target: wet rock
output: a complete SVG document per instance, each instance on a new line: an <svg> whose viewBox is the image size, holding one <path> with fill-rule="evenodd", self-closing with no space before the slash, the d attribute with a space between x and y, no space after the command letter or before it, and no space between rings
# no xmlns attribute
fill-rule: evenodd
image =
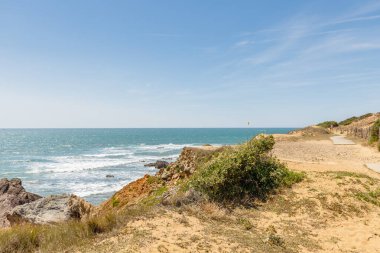
<svg viewBox="0 0 380 253"><path fill-rule="evenodd" d="M149 167L156 167L154 168L160 169L168 167L169 163L170 162L162 161L157 161L154 163L149 163L144 165L144 166Z"/></svg>
<svg viewBox="0 0 380 253"><path fill-rule="evenodd" d="M20 179L13 179L9 180L5 178L2 179L0 179L0 227L6 227L10 225L9 221L6 218L7 213L11 211L14 207L35 201L36 200L42 197L32 193L26 192L24 188Z"/></svg>
<svg viewBox="0 0 380 253"><path fill-rule="evenodd" d="M107 176L106 174L106 178L114 178L114 175L112 175L108 174Z"/></svg>
<svg viewBox="0 0 380 253"><path fill-rule="evenodd" d="M15 207L12 211L7 214L7 219L11 225L22 223L26 223L43 224L60 222L70 220L81 220L89 217L94 210L92 205L76 195L70 195L65 194L61 195L54 195L36 200L36 201Z"/></svg>

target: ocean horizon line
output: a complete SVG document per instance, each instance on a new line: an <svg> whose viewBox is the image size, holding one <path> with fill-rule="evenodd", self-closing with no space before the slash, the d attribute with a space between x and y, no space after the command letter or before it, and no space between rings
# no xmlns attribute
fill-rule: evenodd
<svg viewBox="0 0 380 253"><path fill-rule="evenodd" d="M293 129L298 129L303 127L297 126L299 127L287 126L283 126L281 127L0 127L0 130L30 130L51 130L58 129L56 130L69 129L84 129L82 130L89 129L282 129L286 128Z"/></svg>

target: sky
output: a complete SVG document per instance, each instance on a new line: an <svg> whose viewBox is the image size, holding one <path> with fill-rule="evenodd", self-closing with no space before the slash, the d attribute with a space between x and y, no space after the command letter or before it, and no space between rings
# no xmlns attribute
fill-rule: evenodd
<svg viewBox="0 0 380 253"><path fill-rule="evenodd" d="M133 127L247 127L247 121L251 122L251 127L300 127L328 120L342 120L351 116L380 111L380 0L324 0L314 1L294 0L290 1L218 0L124 0L120 1L74 0L0 0L0 128Z"/></svg>

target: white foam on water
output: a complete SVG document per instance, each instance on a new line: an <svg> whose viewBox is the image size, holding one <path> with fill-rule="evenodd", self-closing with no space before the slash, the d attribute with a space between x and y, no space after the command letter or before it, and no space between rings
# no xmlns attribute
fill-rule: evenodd
<svg viewBox="0 0 380 253"><path fill-rule="evenodd" d="M32 164L28 173L54 173L77 172L85 170L91 170L103 168L107 167L124 166L128 164L137 163L140 161L136 158L116 159L94 159L83 157L56 157L54 163L43 163L37 162Z"/></svg>
<svg viewBox="0 0 380 253"><path fill-rule="evenodd" d="M169 151L180 150L184 148L185 147L190 147L195 145L193 144L178 144L168 143L170 144L166 144L148 145L140 145L134 147L138 150L145 150L161 152L165 152Z"/></svg>
<svg viewBox="0 0 380 253"><path fill-rule="evenodd" d="M104 193L115 192L119 190L128 183L134 180L127 180L123 181L115 182L111 183L107 182L87 183L79 183L81 184L76 183L75 185L69 185L68 188L72 189L72 193L81 197L86 197L91 195L100 194Z"/></svg>
<svg viewBox="0 0 380 253"><path fill-rule="evenodd" d="M154 168L144 167L145 164L161 160L173 160L177 158L184 147L196 146L193 144L183 144L183 145L168 143L170 144L148 145L139 145L104 148L90 152L71 156L60 156L48 157L44 159L32 159L28 161L28 168L27 173L33 174L37 174L41 180L39 184L34 181L27 182L28 186L29 184L43 192L61 192L72 193L84 198L103 194L111 194L132 181L141 177L145 174L154 174L157 170ZM114 178L105 178L109 174L113 174Z"/></svg>
<svg viewBox="0 0 380 253"><path fill-rule="evenodd" d="M107 157L111 158L114 157L119 157L131 155L134 153L132 152L124 152L122 153L109 153L93 154L86 154L82 156L87 157L104 157L102 158Z"/></svg>
<svg viewBox="0 0 380 253"><path fill-rule="evenodd" d="M67 173L78 172L88 170L97 170L112 167L124 167L132 165L141 166L145 163L160 160L172 160L178 157L181 150L185 147L190 147L197 146L194 144L176 144L168 143L170 144L146 145L138 145L122 147L108 147L89 154L83 154L76 156L64 156L50 157L44 161L39 161L31 162L26 173L36 174L43 173Z"/></svg>

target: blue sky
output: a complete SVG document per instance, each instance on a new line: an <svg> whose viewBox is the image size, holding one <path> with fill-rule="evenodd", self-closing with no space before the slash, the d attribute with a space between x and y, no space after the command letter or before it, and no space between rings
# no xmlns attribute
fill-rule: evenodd
<svg viewBox="0 0 380 253"><path fill-rule="evenodd" d="M100 1L89 0L53 1L28 1L0 0L0 127L245 127L249 120L255 127L297 127L332 119L341 120L347 117L380 110L380 1L347 0L293 1L170 0Z"/></svg>

